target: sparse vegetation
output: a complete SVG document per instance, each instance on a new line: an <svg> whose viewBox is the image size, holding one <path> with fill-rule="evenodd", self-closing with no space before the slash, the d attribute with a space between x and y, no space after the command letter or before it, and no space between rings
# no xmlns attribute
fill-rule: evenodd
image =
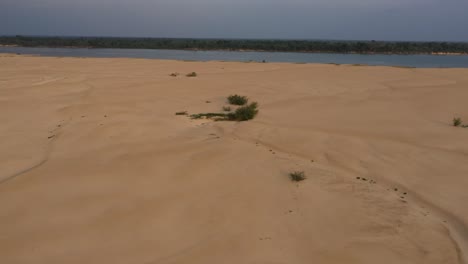
<svg viewBox="0 0 468 264"><path fill-rule="evenodd" d="M461 118L457 117L459 118L454 118L453 121L453 126L458 127L462 125L462 121Z"/></svg>
<svg viewBox="0 0 468 264"><path fill-rule="evenodd" d="M229 113L205 113L193 114L189 116L193 119L210 118L216 118L216 121L245 121L253 119L257 114L258 112L258 108L257 110L258 105L255 101L249 105L238 108L235 112Z"/></svg>
<svg viewBox="0 0 468 264"><path fill-rule="evenodd" d="M258 113L258 103L254 102L250 104L245 106L240 107L233 113L229 113L228 115L228 119L230 120L241 121L245 121L253 119Z"/></svg>
<svg viewBox="0 0 468 264"><path fill-rule="evenodd" d="M197 73L196 72L192 72L186 75L188 77L196 77L197 75Z"/></svg>
<svg viewBox="0 0 468 264"><path fill-rule="evenodd" d="M227 114L223 113L201 113L197 114L193 114L189 116L193 119L210 118L216 117L220 117L221 119L222 120L226 118Z"/></svg>
<svg viewBox="0 0 468 264"><path fill-rule="evenodd" d="M187 111L183 111L179 112L174 113L177 115L187 115Z"/></svg>
<svg viewBox="0 0 468 264"><path fill-rule="evenodd" d="M213 113L213 112L194 114L190 115L191 119L212 118L217 121L245 121L253 119L257 115L259 111L257 102L252 102L251 104L242 106L238 108L233 112L230 106L224 106L223 109L224 113ZM247 97L236 95L234 95L227 98L236 98L232 100L239 100L239 99L247 101Z"/></svg>
<svg viewBox="0 0 468 264"><path fill-rule="evenodd" d="M179 76L180 74L176 72L172 73L171 72L170 76L175 77Z"/></svg>
<svg viewBox="0 0 468 264"><path fill-rule="evenodd" d="M303 171L295 171L290 173L289 172L290 179L293 181L298 182L302 181L306 179L305 172Z"/></svg>
<svg viewBox="0 0 468 264"><path fill-rule="evenodd" d="M249 99L245 96L241 96L236 94L235 95L231 95L227 98L229 103L233 105L243 105L247 104L248 100Z"/></svg>

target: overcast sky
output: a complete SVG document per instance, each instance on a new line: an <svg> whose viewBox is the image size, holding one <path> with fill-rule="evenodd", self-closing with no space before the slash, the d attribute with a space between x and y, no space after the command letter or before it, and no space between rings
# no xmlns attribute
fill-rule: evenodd
<svg viewBox="0 0 468 264"><path fill-rule="evenodd" d="M240 0L0 0L0 35L57 35L80 36L180 37L195 38L259 38L330 39L403 40L468 41L468 0Z"/></svg>

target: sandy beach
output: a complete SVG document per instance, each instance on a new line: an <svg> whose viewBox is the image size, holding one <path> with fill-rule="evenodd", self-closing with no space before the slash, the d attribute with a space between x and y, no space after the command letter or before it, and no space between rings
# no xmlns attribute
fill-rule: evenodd
<svg viewBox="0 0 468 264"><path fill-rule="evenodd" d="M432 264L468 263L468 128L452 127L452 119L459 116L468 125L468 69L421 69L340 65L224 62L195 62L131 59L58 58L2 54L0 58L0 262L6 264L34 263L61 264L66 263L161 264L166 263L339 264L411 263ZM260 112L255 119L244 122L218 122L175 115L179 110L190 113L221 112L230 94L244 95L259 103ZM288 174L293 171L304 171L307 179L299 183L291 181ZM197 72L197 77L185 77L189 72Z"/></svg>

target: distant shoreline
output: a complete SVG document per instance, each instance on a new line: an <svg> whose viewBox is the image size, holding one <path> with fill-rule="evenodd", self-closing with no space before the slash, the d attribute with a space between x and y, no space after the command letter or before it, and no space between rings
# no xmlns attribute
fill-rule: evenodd
<svg viewBox="0 0 468 264"><path fill-rule="evenodd" d="M189 51L223 51L230 52L228 51L239 52L262 52L285 53L301 53L324 54L346 54L369 55L432 55L437 56L435 55L446 56L464 56L468 55L468 53L451 53L449 52L445 53L441 52L423 53L395 53L373 52L350 52L342 53L338 52L316 51L280 51L260 50L240 49L236 50L224 49L217 49L213 50L209 49L183 49Z"/></svg>
<svg viewBox="0 0 468 264"><path fill-rule="evenodd" d="M79 49L117 49L126 50L130 49L153 50L169 50L192 51L204 51L202 52L211 51L236 52L261 52L284 53L299 53L322 54L345 54L368 55L422 55L445 56L467 56L468 53L445 52L417 53L408 53L376 52L344 52L322 51L306 51L308 50L300 51L276 51L256 49L207 49L191 48L181 49L159 48L149 48L145 49L139 48L117 48L95 47L89 46L85 47L79 46L30 46L12 45L8 45L0 44L0 47L13 48L17 47L20 48L49 48L53 49L56 48Z"/></svg>
<svg viewBox="0 0 468 264"><path fill-rule="evenodd" d="M375 54L392 55L468 55L468 43L462 42L421 42L373 41L338 41L316 40L240 40L218 39L176 39L154 38L117 38L95 37L39 37L17 36L0 36L0 46L9 47L30 47L53 48L73 48L96 49L130 49L208 51L266 52L307 53L350 54L377 55Z"/></svg>

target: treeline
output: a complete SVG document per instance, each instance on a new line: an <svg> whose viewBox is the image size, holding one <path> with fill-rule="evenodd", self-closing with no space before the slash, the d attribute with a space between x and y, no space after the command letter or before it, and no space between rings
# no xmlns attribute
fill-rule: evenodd
<svg viewBox="0 0 468 264"><path fill-rule="evenodd" d="M400 42L378 41L327 41L323 40L319 41L303 40L243 40L239 39L235 40L215 39L179 39L157 38L123 38L101 37L40 37L18 36L5 36L0 38L0 45L13 45L25 47L69 47L92 48L111 48L134 49L167 49L190 50L242 50L296 52L337 53L386 54L418 54L451 53L468 54L468 43L458 42Z"/></svg>

